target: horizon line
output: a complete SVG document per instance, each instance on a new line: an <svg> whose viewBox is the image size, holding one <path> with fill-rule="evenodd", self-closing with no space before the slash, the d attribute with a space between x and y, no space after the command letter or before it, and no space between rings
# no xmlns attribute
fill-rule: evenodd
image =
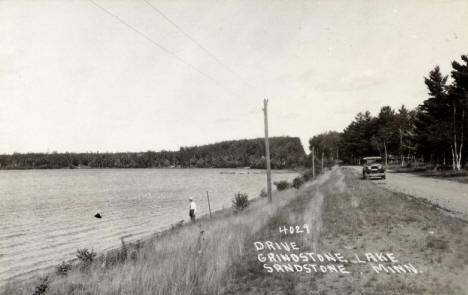
<svg viewBox="0 0 468 295"><path fill-rule="evenodd" d="M157 153L162 152L179 152L183 148L189 148L205 146L235 141L264 139L264 137L255 137L253 138L248 138L232 139L224 140L202 144L188 145L184 146L182 145L177 149L169 149L151 150L151 149L136 151L74 151L59 151L55 150L49 151L39 151L17 152L16 151L10 152L0 152L0 156L11 156L17 154L70 154L107 154L130 153L142 153L153 152ZM300 136L280 135L282 136L270 136L269 139L278 138L297 138L300 142L304 149L304 151L307 155L307 151L301 140Z"/></svg>

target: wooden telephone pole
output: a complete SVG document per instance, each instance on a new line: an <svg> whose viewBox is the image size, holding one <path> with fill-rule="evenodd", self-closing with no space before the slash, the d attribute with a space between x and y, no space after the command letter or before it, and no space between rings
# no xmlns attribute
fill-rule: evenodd
<svg viewBox="0 0 468 295"><path fill-rule="evenodd" d="M267 177L267 193L269 202L273 201L272 200L272 195L271 178L271 174L270 153L269 147L268 126L268 112L267 108L268 104L268 99L264 99L264 106L263 110L264 114L264 118L265 138L266 161Z"/></svg>

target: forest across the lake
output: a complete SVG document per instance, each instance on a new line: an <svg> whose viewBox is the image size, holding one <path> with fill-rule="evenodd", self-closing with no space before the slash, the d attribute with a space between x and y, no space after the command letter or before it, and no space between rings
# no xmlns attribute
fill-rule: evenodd
<svg viewBox="0 0 468 295"><path fill-rule="evenodd" d="M182 147L177 151L161 151L102 153L97 152L81 153L16 153L9 155L0 155L0 169L49 169L72 168L195 168L234 168L245 167L265 169L265 142L263 138L252 139L234 140L205 145L188 147ZM293 168L303 166L306 156L299 137L270 137L271 165L273 169Z"/></svg>

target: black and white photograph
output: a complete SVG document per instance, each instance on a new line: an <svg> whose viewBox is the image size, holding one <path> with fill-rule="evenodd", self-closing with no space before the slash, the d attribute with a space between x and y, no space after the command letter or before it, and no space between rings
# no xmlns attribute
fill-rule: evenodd
<svg viewBox="0 0 468 295"><path fill-rule="evenodd" d="M468 295L468 0L0 0L0 295L234 295L238 294L309 295Z"/></svg>

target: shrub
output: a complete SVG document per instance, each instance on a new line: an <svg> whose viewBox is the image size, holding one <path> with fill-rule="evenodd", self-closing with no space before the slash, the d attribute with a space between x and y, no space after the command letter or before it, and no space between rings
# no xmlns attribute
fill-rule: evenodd
<svg viewBox="0 0 468 295"><path fill-rule="evenodd" d="M265 189L262 189L259 196L262 198L266 198L268 195Z"/></svg>
<svg viewBox="0 0 468 295"><path fill-rule="evenodd" d="M48 277L44 277L46 278L41 279L41 283L37 286L36 285L35 292L34 291L33 295L39 295L46 294L46 292L49 286L49 281Z"/></svg>
<svg viewBox="0 0 468 295"><path fill-rule="evenodd" d="M300 177L297 177L293 179L293 183L292 184L295 189L299 189L304 183L304 182L303 178L299 176Z"/></svg>
<svg viewBox="0 0 468 295"><path fill-rule="evenodd" d="M281 180L283 181L275 182L274 183L274 184L276 187L278 191L282 191L288 189L290 187L290 183L287 181Z"/></svg>
<svg viewBox="0 0 468 295"><path fill-rule="evenodd" d="M82 267L85 268L89 267L92 263L94 260L96 256L96 254L93 250L89 251L89 250L85 248L83 249L77 249L77 257L82 263Z"/></svg>
<svg viewBox="0 0 468 295"><path fill-rule="evenodd" d="M234 213L236 214L242 211L246 208L247 208L249 204L248 195L243 193L237 193L232 200Z"/></svg>
<svg viewBox="0 0 468 295"><path fill-rule="evenodd" d="M65 261L61 261L63 262L57 266L56 269L56 274L60 276L66 276L71 269L72 269L72 264L70 263L66 263Z"/></svg>
<svg viewBox="0 0 468 295"><path fill-rule="evenodd" d="M304 181L308 181L312 179L313 179L313 174L312 169L305 171L302 176L302 177Z"/></svg>

